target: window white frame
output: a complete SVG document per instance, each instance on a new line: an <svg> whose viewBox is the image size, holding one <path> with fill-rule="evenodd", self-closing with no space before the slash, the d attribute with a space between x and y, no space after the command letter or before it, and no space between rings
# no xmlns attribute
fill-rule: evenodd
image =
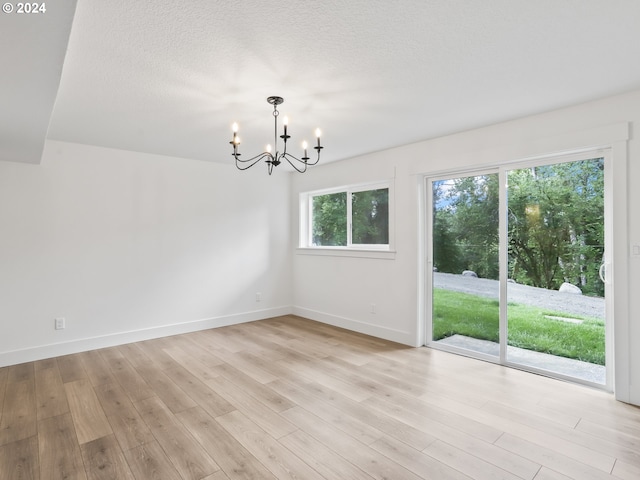
<svg viewBox="0 0 640 480"><path fill-rule="evenodd" d="M394 248L395 215L393 182L388 180L372 183L349 185L305 192L301 193L299 209L300 215L299 245L298 249L299 253L326 255L361 256L379 258L393 258ZM352 194L359 192L374 190L388 189L389 202L388 209L388 229L388 244L352 244ZM313 216L312 209L313 197L337 193L347 193L347 246L317 246L312 244L312 222Z"/></svg>

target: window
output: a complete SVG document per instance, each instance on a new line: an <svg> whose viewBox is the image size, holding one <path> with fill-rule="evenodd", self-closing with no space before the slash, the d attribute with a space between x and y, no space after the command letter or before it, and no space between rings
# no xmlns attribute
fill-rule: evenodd
<svg viewBox="0 0 640 480"><path fill-rule="evenodd" d="M389 183L348 187L317 192L309 192L302 195L301 222L304 226L301 232L301 247L314 248L333 248L373 250L389 250L390 240L390 188Z"/></svg>

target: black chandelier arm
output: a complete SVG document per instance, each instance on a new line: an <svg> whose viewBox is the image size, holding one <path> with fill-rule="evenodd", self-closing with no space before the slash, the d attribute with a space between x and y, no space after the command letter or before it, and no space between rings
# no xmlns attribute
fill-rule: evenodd
<svg viewBox="0 0 640 480"><path fill-rule="evenodd" d="M291 164L289 157L293 159L302 164L311 166L315 165L319 162L321 149L325 147L313 147L317 152L317 157L315 161L309 161L310 159L306 155L306 149L305 152L305 157L299 158L291 154L284 152L281 156L286 159Z"/></svg>
<svg viewBox="0 0 640 480"><path fill-rule="evenodd" d="M307 169L308 164L305 162L290 154L284 154L279 158L282 158L288 162L298 173L305 173ZM292 159L304 165L304 167L303 168L299 168L296 163L292 162Z"/></svg>
<svg viewBox="0 0 640 480"><path fill-rule="evenodd" d="M302 173L306 171L308 166L312 166L317 164L320 159L320 149L323 147L317 148L319 147L314 147L318 150L318 155L316 160L310 163L308 157L304 157L301 159L293 155L288 153L284 153L279 157L287 161L297 172ZM299 168L297 164L292 161L293 160L304 166Z"/></svg>
<svg viewBox="0 0 640 480"><path fill-rule="evenodd" d="M260 161L266 158L268 162L273 160L273 155L268 152L264 152L248 159L243 159L239 158L239 154L235 153L231 154L233 155L236 161L236 166L239 170L243 171L248 169Z"/></svg>

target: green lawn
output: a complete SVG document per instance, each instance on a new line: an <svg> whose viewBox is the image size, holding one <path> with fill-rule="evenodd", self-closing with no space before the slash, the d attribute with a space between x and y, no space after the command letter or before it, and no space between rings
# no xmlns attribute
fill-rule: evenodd
<svg viewBox="0 0 640 480"><path fill-rule="evenodd" d="M545 316L567 317L567 313L549 311L534 307L509 303L508 308L509 325L508 340L509 345L526 349L579 360L604 366L605 356L605 335L604 320L572 315L570 317L585 320L581 325L545 318ZM498 342L499 326L498 300L441 289L433 289L433 339L438 340L456 334Z"/></svg>

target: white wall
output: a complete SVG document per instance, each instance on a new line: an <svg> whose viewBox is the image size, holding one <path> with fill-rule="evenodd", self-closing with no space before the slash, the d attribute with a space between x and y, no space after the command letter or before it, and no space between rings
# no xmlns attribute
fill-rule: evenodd
<svg viewBox="0 0 640 480"><path fill-rule="evenodd" d="M291 305L290 184L289 174L268 176L265 169L239 173L233 166L57 142L48 140L41 165L0 162L0 366L82 350L288 313ZM54 330L54 317L66 317L67 329ZM262 292L262 302L256 302L256 292Z"/></svg>
<svg viewBox="0 0 640 480"><path fill-rule="evenodd" d="M423 341L423 319L420 314L420 224L421 220L419 186L425 175L452 170L494 165L516 160L588 147L611 146L614 151L615 206L614 211L615 247L614 256L615 296L614 303L616 355L616 395L623 401L640 404L640 298L632 293L640 291L640 257L630 257L631 244L640 244L640 217L637 213L640 195L640 141L634 137L634 127L640 124L640 90L630 93L488 127L410 145L349 160L316 167L305 175L294 177L292 183L292 205L298 205L299 193L339 185L395 178L396 252L394 260L309 255L297 250L293 260L293 294L294 312L322 321L411 345L421 345ZM298 243L298 208L292 208L292 243ZM370 313L370 303L376 303L376 314Z"/></svg>

